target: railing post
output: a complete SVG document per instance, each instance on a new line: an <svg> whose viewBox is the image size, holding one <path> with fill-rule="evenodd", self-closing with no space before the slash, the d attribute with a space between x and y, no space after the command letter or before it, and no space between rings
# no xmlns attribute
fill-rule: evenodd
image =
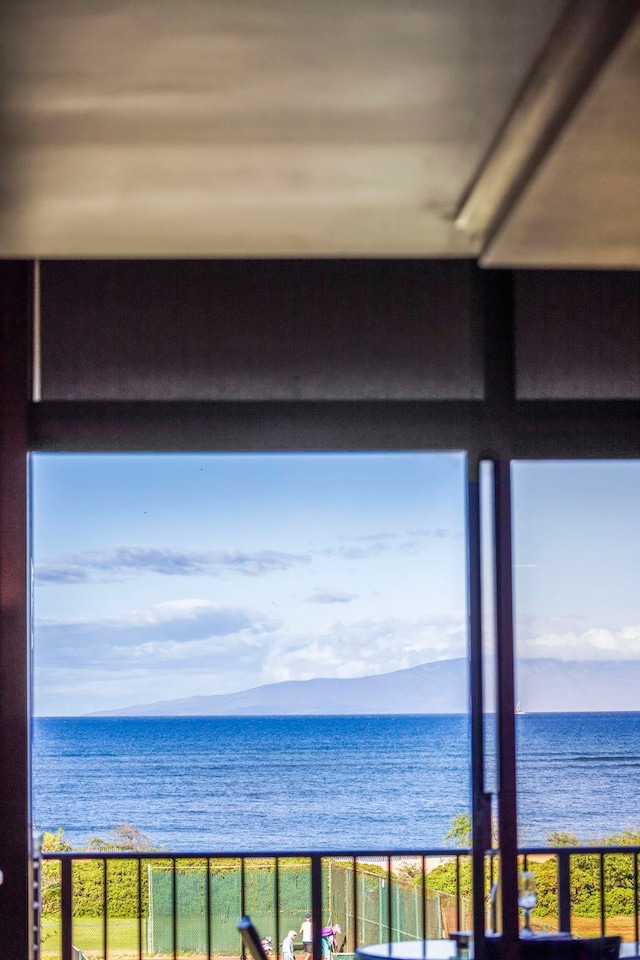
<svg viewBox="0 0 640 960"><path fill-rule="evenodd" d="M70 857L62 857L61 862L61 950L62 960L73 960L73 885L72 876L73 862Z"/></svg>
<svg viewBox="0 0 640 960"><path fill-rule="evenodd" d="M605 885L605 864L603 851L601 851L599 855L599 876L600 898L600 934L603 938L606 933L606 908Z"/></svg>
<svg viewBox="0 0 640 960"><path fill-rule="evenodd" d="M211 909L211 863L210 858L207 858L206 865L206 880L205 885L206 907L205 911L206 927L207 959L211 960L212 950L212 933L211 926L212 922Z"/></svg>
<svg viewBox="0 0 640 960"><path fill-rule="evenodd" d="M240 863L240 907L241 915L245 916L247 912L246 901L246 881L245 858L241 856ZM244 941L243 939L241 949L241 957L245 960L247 953Z"/></svg>
<svg viewBox="0 0 640 960"><path fill-rule="evenodd" d="M172 858L172 937L173 957L176 958L178 951L178 909L177 886L177 876L176 859L174 855Z"/></svg>
<svg viewBox="0 0 640 960"><path fill-rule="evenodd" d="M636 956L640 945L639 915L638 911L639 897L639 881L638 858L638 853L633 853L633 878L634 900L634 936L636 948Z"/></svg>
<svg viewBox="0 0 640 960"><path fill-rule="evenodd" d="M311 900L313 955L313 960L322 960L322 894L322 856L314 853L311 857Z"/></svg>
<svg viewBox="0 0 640 960"><path fill-rule="evenodd" d="M571 933L570 885L570 855L569 850L558 851L558 892L559 914L559 927L560 931Z"/></svg>
<svg viewBox="0 0 640 960"><path fill-rule="evenodd" d="M42 836L34 831L33 836L32 856L33 858L33 911L32 954L33 960L40 960L41 954L41 946L40 939L42 908L42 873L41 844Z"/></svg>
<svg viewBox="0 0 640 960"><path fill-rule="evenodd" d="M108 960L108 862L107 858L104 858L103 863L103 948L104 960Z"/></svg>
<svg viewBox="0 0 640 960"><path fill-rule="evenodd" d="M392 888L391 858L387 856L387 924L388 936L387 938L389 942L393 941L393 911Z"/></svg>
<svg viewBox="0 0 640 960"><path fill-rule="evenodd" d="M138 947L138 960L142 960L143 950L143 908L142 885L142 860L138 858L137 865L137 896L138 910L137 925Z"/></svg>
<svg viewBox="0 0 640 960"><path fill-rule="evenodd" d="M358 901L357 878L357 858L353 856L353 874L352 883L353 887L352 891L353 923L353 941L352 950L354 953L358 946Z"/></svg>
<svg viewBox="0 0 640 960"><path fill-rule="evenodd" d="M280 887L279 864L279 859L276 855L275 859L274 880L275 887L274 892L275 924L275 943L274 948L275 957L279 957L280 946L281 942L280 923Z"/></svg>

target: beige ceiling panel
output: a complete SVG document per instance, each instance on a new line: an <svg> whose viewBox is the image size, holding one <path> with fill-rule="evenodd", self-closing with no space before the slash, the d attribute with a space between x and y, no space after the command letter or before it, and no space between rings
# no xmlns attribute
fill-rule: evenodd
<svg viewBox="0 0 640 960"><path fill-rule="evenodd" d="M11 256L262 255L330 254L464 256L477 252L478 242L453 229L453 217L460 198L564 5L561 0L220 0L7 0L0 11L2 77L1 120L2 130L0 253Z"/></svg>
<svg viewBox="0 0 640 960"><path fill-rule="evenodd" d="M636 22L600 75L484 254L483 264L499 266L541 266L640 268L640 20Z"/></svg>

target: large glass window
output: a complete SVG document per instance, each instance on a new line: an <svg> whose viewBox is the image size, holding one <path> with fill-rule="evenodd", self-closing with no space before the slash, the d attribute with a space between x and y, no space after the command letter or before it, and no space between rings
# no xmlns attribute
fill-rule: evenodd
<svg viewBox="0 0 640 960"><path fill-rule="evenodd" d="M513 464L514 545L517 658L519 825L521 843L532 844L602 841L623 835L640 838L637 798L640 788L640 590L640 463L636 461L611 462L525 462Z"/></svg>
<svg viewBox="0 0 640 960"><path fill-rule="evenodd" d="M410 453L353 455L35 455L33 459L35 610L34 822L43 830L58 830L76 848L111 834L118 824L131 824L155 845L171 849L416 848L441 845L454 817L470 809L466 609L465 456Z"/></svg>

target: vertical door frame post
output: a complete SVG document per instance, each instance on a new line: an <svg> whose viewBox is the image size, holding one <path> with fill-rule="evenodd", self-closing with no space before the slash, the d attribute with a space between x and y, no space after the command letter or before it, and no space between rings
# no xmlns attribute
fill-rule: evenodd
<svg viewBox="0 0 640 960"><path fill-rule="evenodd" d="M512 549L511 464L507 459L494 463L494 514L496 618L497 720L498 752L498 819L500 854L503 946L505 958L518 957L519 920L517 883L518 879L518 865L515 700Z"/></svg>
<svg viewBox="0 0 640 960"><path fill-rule="evenodd" d="M491 796L484 791L485 773L484 740L482 612L481 519L479 460L470 457L467 499L469 652L469 681L471 733L472 815L472 892L473 914L474 956L477 960L485 960L485 863L486 851L491 847Z"/></svg>
<svg viewBox="0 0 640 960"><path fill-rule="evenodd" d="M30 392L30 350L33 285L33 263L29 261L0 261L0 679L0 771L4 771L0 802L0 868L4 875L0 888L0 941L3 960L24 960L31 955L33 940L33 891L30 783L30 664L28 562L28 407Z"/></svg>

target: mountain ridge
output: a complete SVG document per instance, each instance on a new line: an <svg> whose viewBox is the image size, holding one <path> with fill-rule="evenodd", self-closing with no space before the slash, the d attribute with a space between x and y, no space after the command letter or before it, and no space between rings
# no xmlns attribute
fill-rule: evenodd
<svg viewBox="0 0 640 960"><path fill-rule="evenodd" d="M362 715L465 713L468 709L467 679L468 661L465 657L431 662L400 670L357 678L328 678L270 683L229 694L199 695L88 713L85 717L146 716L174 716ZM519 659L517 695L525 712L586 712L631 711L640 709L640 661L563 661L548 659ZM487 712L496 709L490 696L485 705Z"/></svg>

